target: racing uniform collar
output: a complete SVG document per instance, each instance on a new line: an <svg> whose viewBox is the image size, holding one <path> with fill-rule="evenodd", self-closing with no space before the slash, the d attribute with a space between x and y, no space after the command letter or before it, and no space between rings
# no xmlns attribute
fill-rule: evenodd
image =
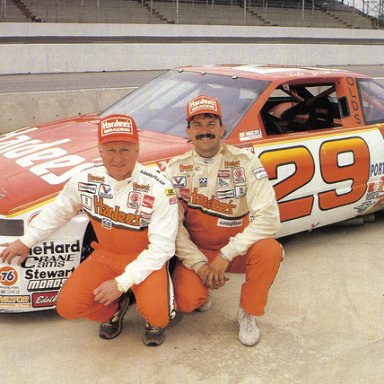
<svg viewBox="0 0 384 384"><path fill-rule="evenodd" d="M221 146L220 150L217 154L212 157L208 158L205 158L199 155L193 147L192 154L193 158L198 162L206 164L212 163L223 156L226 150L226 147L224 143L222 143Z"/></svg>

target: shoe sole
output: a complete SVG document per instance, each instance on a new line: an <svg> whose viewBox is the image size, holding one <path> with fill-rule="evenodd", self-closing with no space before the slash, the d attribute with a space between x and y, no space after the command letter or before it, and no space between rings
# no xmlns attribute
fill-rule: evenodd
<svg viewBox="0 0 384 384"><path fill-rule="evenodd" d="M159 346L163 343L165 339L165 334L164 336L161 340L157 341L145 341L145 337L144 335L143 341L144 345L148 346L149 347L155 347Z"/></svg>

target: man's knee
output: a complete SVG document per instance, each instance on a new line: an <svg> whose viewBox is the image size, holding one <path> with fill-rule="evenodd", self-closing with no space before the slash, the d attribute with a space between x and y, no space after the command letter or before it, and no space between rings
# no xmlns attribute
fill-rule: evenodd
<svg viewBox="0 0 384 384"><path fill-rule="evenodd" d="M267 238L269 239L264 239L257 242L250 248L249 252L248 265L251 265L255 263L259 263L264 261L271 264L280 264L283 258L283 248L280 243L276 240L272 238Z"/></svg>
<svg viewBox="0 0 384 384"><path fill-rule="evenodd" d="M66 319L74 319L78 318L78 316L72 305L72 303L67 300L64 299L59 295L58 299L56 303L56 310L58 314L62 317Z"/></svg>

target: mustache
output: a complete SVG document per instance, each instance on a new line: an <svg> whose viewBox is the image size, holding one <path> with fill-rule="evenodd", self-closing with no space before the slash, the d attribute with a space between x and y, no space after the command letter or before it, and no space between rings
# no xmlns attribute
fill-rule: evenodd
<svg viewBox="0 0 384 384"><path fill-rule="evenodd" d="M217 137L214 134L210 133L203 133L205 134L200 134L195 136L196 139L199 140L204 138L213 139Z"/></svg>

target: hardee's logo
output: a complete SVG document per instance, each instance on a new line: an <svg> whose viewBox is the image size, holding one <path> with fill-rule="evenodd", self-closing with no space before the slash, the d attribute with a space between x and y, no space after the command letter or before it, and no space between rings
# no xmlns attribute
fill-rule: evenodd
<svg viewBox="0 0 384 384"><path fill-rule="evenodd" d="M223 214L229 215L233 213L233 209L236 208L236 204L226 203L220 201L213 195L209 200L208 197L198 193L198 188L194 188L189 200L192 205L200 206L207 209Z"/></svg>
<svg viewBox="0 0 384 384"><path fill-rule="evenodd" d="M239 167L240 165L240 161L238 160L234 160L236 161L225 161L224 164L225 168L230 168Z"/></svg>
<svg viewBox="0 0 384 384"><path fill-rule="evenodd" d="M134 182L133 185L133 189L134 191L149 192L150 188L150 185L148 184L141 184Z"/></svg>
<svg viewBox="0 0 384 384"><path fill-rule="evenodd" d="M201 109L204 110L212 110L212 111L217 113L218 109L216 100L212 99L212 100L207 99L204 97L200 97L188 103L189 110L189 114L192 114Z"/></svg>
<svg viewBox="0 0 384 384"><path fill-rule="evenodd" d="M91 182L103 183L105 181L105 177L103 176L97 176L90 173L88 173L88 181Z"/></svg>
<svg viewBox="0 0 384 384"><path fill-rule="evenodd" d="M101 126L101 134L102 136L106 136L112 134L120 133L127 134L133 134L133 131L132 126L133 128L132 120L129 118L123 119L125 120L120 120L115 118L115 119L106 120L102 121Z"/></svg>
<svg viewBox="0 0 384 384"><path fill-rule="evenodd" d="M187 165L179 164L179 171L182 172L188 172L193 171L193 165Z"/></svg>
<svg viewBox="0 0 384 384"><path fill-rule="evenodd" d="M108 218L115 222L127 224L133 226L140 227L140 215L128 213L121 211L119 205L113 208L107 205L105 205L102 197L94 196L93 203L94 201L94 210L95 214Z"/></svg>

